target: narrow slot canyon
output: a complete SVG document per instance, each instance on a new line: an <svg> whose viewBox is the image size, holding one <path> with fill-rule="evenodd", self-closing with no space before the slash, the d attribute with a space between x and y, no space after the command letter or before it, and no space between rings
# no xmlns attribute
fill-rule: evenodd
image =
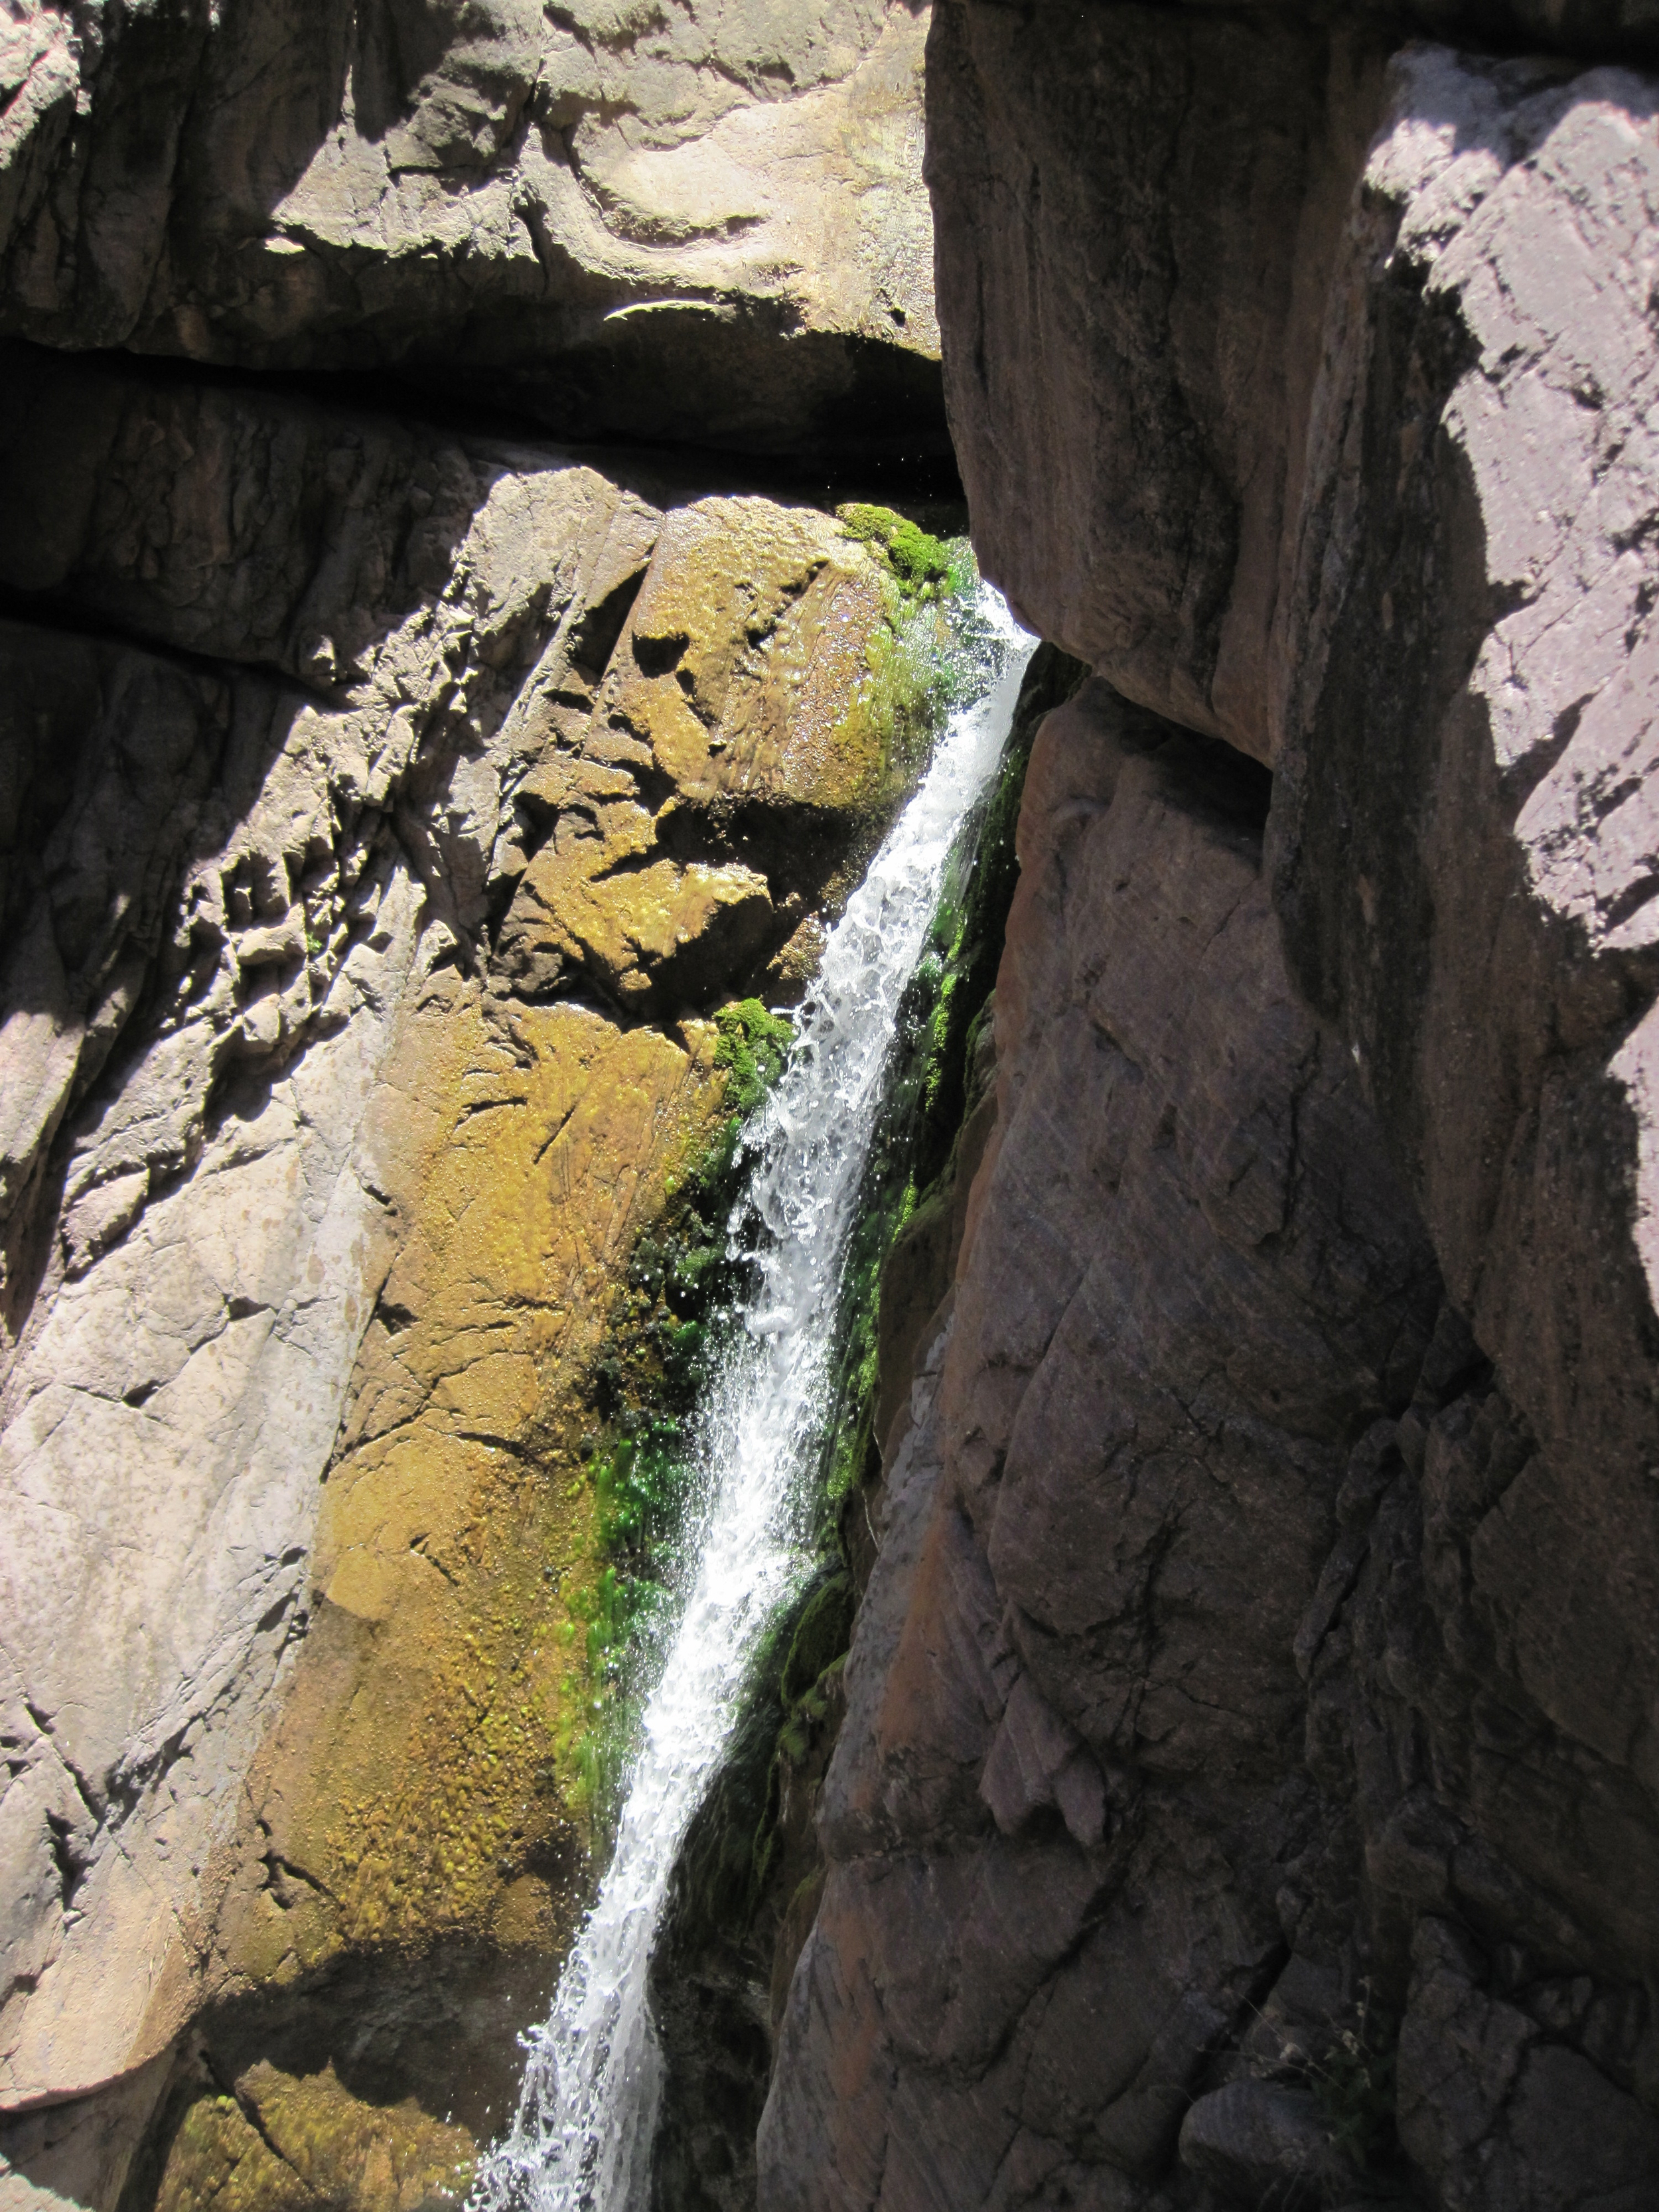
<svg viewBox="0 0 1659 2212"><path fill-rule="evenodd" d="M1659 2212L1659 1139L1653 608L1659 603L1659 36L1639 0L9 0L0 47L0 2212Z"/></svg>

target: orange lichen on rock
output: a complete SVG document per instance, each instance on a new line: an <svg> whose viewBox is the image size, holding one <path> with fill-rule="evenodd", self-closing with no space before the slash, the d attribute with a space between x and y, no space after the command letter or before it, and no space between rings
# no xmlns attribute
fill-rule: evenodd
<svg viewBox="0 0 1659 2212"><path fill-rule="evenodd" d="M557 1947L582 1897L586 1863L559 1759L586 1683L572 1600L596 1574L593 1498L574 1450L577 1394L628 1249L662 1204L665 1183L720 1100L713 1025L686 1024L678 1042L652 1029L625 1030L576 1006L515 1008L504 1029L471 987L458 985L421 1008L404 1042L407 1112L387 1134L388 1181L406 1215L406 1235L364 1342L325 1497L315 1559L317 1613L255 1795L263 1879L243 1882L221 1929L232 1980L292 1979L349 1944L419 1944L451 1931L544 1949Z"/></svg>

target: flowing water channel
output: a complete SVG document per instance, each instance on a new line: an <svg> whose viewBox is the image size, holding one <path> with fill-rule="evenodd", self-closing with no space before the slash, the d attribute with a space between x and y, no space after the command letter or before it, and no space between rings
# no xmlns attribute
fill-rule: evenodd
<svg viewBox="0 0 1659 2212"><path fill-rule="evenodd" d="M747 1668L769 1620L805 1571L812 1478L821 1463L842 1274L903 994L925 947L954 838L1000 761L1031 641L1017 628L997 594L981 585L975 612L975 697L951 714L927 772L831 934L785 1069L748 1138L752 1165L743 1201L759 1232L755 1290L702 1413L696 1442L703 1504L690 1546L684 1601L642 1721L610 1869L562 1971L548 2023L532 2033L518 2113L507 2136L486 2159L471 2202L476 2212L643 2212L663 2070L647 2005L647 1968L675 1857L736 1720Z"/></svg>

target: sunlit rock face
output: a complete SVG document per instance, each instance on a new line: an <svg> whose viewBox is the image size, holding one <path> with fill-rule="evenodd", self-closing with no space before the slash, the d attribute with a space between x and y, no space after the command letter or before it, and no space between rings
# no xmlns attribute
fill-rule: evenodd
<svg viewBox="0 0 1659 2212"><path fill-rule="evenodd" d="M245 366L363 370L389 363L447 381L468 400L492 393L576 436L613 432L769 451L942 449L928 212L921 180L921 69L927 11L900 0L834 0L831 5L543 8L539 0L385 0L356 9L331 0L197 0L144 10L97 0L87 7L41 6L7 33L3 65L11 92L0 120L0 246L5 327L55 344L131 348Z"/></svg>
<svg viewBox="0 0 1659 2212"><path fill-rule="evenodd" d="M929 143L947 393L981 557L1032 624L1094 665L1102 682L1044 729L1026 799L1024 882L999 984L1000 1112L957 1274L887 1469L889 1531L848 1667L849 1717L823 1801L829 1886L795 1982L761 2148L767 2205L1341 2203L1370 2189L1439 2207L1648 2203L1659 2167L1659 1790L1650 1741L1659 1680L1653 1146L1653 550L1651 216L1659 192L1659 90L1622 15L1447 9L1432 27L1504 38L1512 58L1407 45L1366 15L1112 6L1020 13L974 1L939 9L929 43ZM1256 848L1216 796L1222 749L1263 764ZM1322 1348L1275 1318L1298 1279L1312 1327L1358 1332Z"/></svg>
<svg viewBox="0 0 1659 2212"><path fill-rule="evenodd" d="M592 1370L635 1243L708 1143L728 1084L708 1012L735 993L790 1001L918 764L891 568L828 513L756 492L756 465L948 468L921 161L922 11L906 5L564 12L529 6L104 6L21 9L0 33L0 309L7 404L0 439L0 1476L5 1492L0 2146L20 2175L82 2202L412 2204L456 2189L456 2160L498 2121L592 1873L570 1770L599 1537L580 1455ZM563 438L644 440L655 458L534 444L543 425ZM736 465L673 459L674 446L741 450Z"/></svg>
<svg viewBox="0 0 1659 2212"><path fill-rule="evenodd" d="M193 2203L237 2169L259 2203L307 2186L378 2202L358 2166L437 2185L471 2140L363 2116L416 2092L428 2118L483 2134L514 2091L516 2029L541 2008L590 1876L551 1747L571 1734L596 1508L576 1455L587 1374L631 1249L721 1105L711 1006L736 993L798 994L823 928L914 770L870 660L896 598L880 556L820 510L687 491L662 472L623 481L586 461L295 398L15 350L9 358L5 522L3 1117L6 1859L3 2096L13 2111L49 2100L56 2119L15 2124L8 2148L41 2184L112 2204L149 2112L177 2147L165 2201ZM179 2036L192 2021L209 2038L209 2094ZM216 2066L242 2101L216 2118Z"/></svg>

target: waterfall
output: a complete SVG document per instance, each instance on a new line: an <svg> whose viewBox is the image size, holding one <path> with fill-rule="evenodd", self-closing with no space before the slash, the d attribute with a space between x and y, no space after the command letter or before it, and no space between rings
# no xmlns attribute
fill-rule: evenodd
<svg viewBox="0 0 1659 2212"><path fill-rule="evenodd" d="M954 836L1000 761L1031 641L1016 627L999 596L981 584L975 613L989 647L977 657L978 696L952 713L927 770L831 934L785 1068L748 1139L753 1165L743 1204L760 1229L754 1290L702 1413L697 1441L702 1504L692 1540L684 1601L645 1711L610 1869L565 1965L547 2024L532 2033L518 2112L506 2139L484 2159L471 2204L481 2212L644 2212L663 2069L647 2005L647 1966L671 1874L685 1832L726 1747L758 1638L804 1570L811 1477L820 1463L841 1276L902 995L926 945Z"/></svg>

